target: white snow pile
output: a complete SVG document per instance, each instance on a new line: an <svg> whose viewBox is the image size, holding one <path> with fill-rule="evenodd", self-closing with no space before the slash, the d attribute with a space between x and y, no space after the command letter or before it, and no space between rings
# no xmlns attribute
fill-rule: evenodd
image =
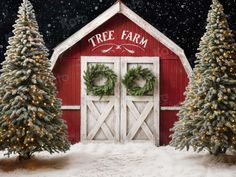
<svg viewBox="0 0 236 177"><path fill-rule="evenodd" d="M155 147L153 144L145 143L113 144L107 144L93 143L91 144L79 144L73 145L70 151L64 154L56 154L51 156L46 152L36 154L31 160L27 161L19 162L16 156L9 158L3 156L3 152L0 153L0 177L231 177L236 176L236 157L230 156L226 156L215 157L208 154L207 152L198 154L193 152L181 151L183 152L176 151L171 147Z"/></svg>

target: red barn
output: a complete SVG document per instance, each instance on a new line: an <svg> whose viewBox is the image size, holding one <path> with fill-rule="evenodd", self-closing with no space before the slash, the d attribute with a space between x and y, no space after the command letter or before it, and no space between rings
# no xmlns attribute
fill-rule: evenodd
<svg viewBox="0 0 236 177"><path fill-rule="evenodd" d="M157 145L161 145L168 144L170 132L169 130L177 119L176 113L178 112L180 103L184 100L183 94L188 82L188 77L192 71L188 61L182 49L163 34L131 10L121 2L117 2L111 7L99 16L77 32L56 47L51 59L52 63L52 68L57 80L58 95L62 100L63 119L65 119L68 125L69 137L72 142L85 141L103 141L120 142L139 141L144 140L153 142ZM83 77L84 73L90 64L103 64L111 68L116 74L118 78L113 95L100 98L86 93L86 88ZM156 78L155 88L152 93L144 96L131 96L127 94L127 90L121 81L128 69L139 65L151 69Z"/></svg>

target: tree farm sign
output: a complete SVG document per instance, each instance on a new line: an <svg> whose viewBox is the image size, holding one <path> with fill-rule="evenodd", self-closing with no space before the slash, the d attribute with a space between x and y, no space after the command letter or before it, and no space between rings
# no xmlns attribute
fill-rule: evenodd
<svg viewBox="0 0 236 177"><path fill-rule="evenodd" d="M101 33L96 34L89 38L88 41L92 46L93 47L92 51L98 50L102 48L101 52L104 53L108 53L112 51L119 50L124 50L121 52L125 52L125 51L131 54L135 53L135 48L138 48L144 51L145 51L146 48L148 44L148 39L143 36L139 34L128 30L124 30L119 34L115 34L115 31L113 30L109 30ZM121 43L116 43L116 41L118 41ZM118 39L115 37L116 35L118 38Z"/></svg>

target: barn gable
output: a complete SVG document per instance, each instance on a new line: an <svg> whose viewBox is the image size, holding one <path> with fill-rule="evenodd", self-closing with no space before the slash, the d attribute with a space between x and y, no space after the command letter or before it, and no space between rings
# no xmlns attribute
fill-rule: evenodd
<svg viewBox="0 0 236 177"><path fill-rule="evenodd" d="M60 55L73 46L90 33L106 22L117 14L122 14L125 16L141 28L152 36L157 40L168 48L178 56L188 76L190 76L192 69L186 57L183 49L182 49L176 44L150 24L143 19L131 10L124 4L122 2L118 1L112 6L107 10L92 21L84 27L74 34L61 43L55 48L52 56L51 59L52 64L51 69L53 69Z"/></svg>

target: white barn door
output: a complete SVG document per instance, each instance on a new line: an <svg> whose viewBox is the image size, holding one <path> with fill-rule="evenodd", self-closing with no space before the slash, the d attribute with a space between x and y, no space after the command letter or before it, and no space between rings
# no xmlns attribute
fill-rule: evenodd
<svg viewBox="0 0 236 177"><path fill-rule="evenodd" d="M144 140L151 141L157 145L159 145L159 109L160 111L159 102L159 97L160 92L159 85L159 58L155 57L126 57L121 59L122 64L121 69L121 77L123 78L129 69L133 67L142 66L142 68L148 68L152 71L156 78L155 86L154 91L144 96L132 96L128 95L126 88L122 85L121 90L121 128L122 140L125 142L134 141L142 141ZM143 80L138 83L141 86L146 83Z"/></svg>
<svg viewBox="0 0 236 177"><path fill-rule="evenodd" d="M139 141L151 141L157 145L159 145L159 82L159 57L82 57L81 60L81 141L110 141L115 142L122 141L120 142ZM93 65L94 64L103 64L110 67L118 76L116 85L114 95L110 96L103 96L101 100L99 96L93 96L86 93L86 85L85 87L83 76L89 65ZM144 96L135 97L128 95L125 86L120 82L129 69L140 65L144 68L148 68L153 71L156 78L155 87L154 91ZM141 81L137 84L143 85L145 81ZM97 84L101 84L100 79Z"/></svg>
<svg viewBox="0 0 236 177"><path fill-rule="evenodd" d="M110 141L114 142L119 141L119 137L120 111L120 65L118 57L82 57L81 60L81 141L94 141L92 140L101 141ZM86 71L89 65L93 65L94 64L103 64L111 68L116 73L118 77L114 92L114 95L110 96L103 96L101 99L100 96L94 96L87 94L86 89L85 82L83 78L84 74L84 71ZM98 80L96 84L103 84L104 80Z"/></svg>

